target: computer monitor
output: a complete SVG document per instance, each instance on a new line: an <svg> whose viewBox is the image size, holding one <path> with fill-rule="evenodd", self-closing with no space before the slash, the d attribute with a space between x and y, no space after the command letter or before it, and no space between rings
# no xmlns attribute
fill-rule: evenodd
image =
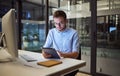
<svg viewBox="0 0 120 76"><path fill-rule="evenodd" d="M3 38L1 39L6 40L2 43L6 45L5 50L10 54L13 59L16 59L18 56L18 47L17 43L18 45L17 38L18 40L17 33L17 28L15 14L15 9L10 9L2 18L2 32Z"/></svg>

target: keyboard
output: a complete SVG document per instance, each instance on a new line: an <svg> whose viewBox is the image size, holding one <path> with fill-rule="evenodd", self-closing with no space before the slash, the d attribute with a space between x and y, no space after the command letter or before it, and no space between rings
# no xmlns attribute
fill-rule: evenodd
<svg viewBox="0 0 120 76"><path fill-rule="evenodd" d="M30 56L26 55L20 55L22 58L28 62L36 61L38 60Z"/></svg>

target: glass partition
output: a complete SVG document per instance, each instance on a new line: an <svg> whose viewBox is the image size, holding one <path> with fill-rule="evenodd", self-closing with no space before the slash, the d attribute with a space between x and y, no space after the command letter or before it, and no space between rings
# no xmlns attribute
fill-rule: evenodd
<svg viewBox="0 0 120 76"><path fill-rule="evenodd" d="M105 74L113 76L118 76L120 74L119 70L120 70L119 66L120 64L120 11L117 9L120 9L120 1L116 0L99 0L101 1L97 1L98 7L97 5L98 12L97 10L98 15L97 20L97 64L96 71L99 73Z"/></svg>
<svg viewBox="0 0 120 76"><path fill-rule="evenodd" d="M111 15L100 17L98 17L98 19L102 19L98 21L97 26L97 31L98 29L97 34L97 72L106 74L114 76L117 76L119 73L118 69L119 71L120 69L116 66L119 66L120 64L120 60L119 62L120 56L120 32L119 33L120 29L119 30L120 26L119 28L120 22L119 23L120 18L120 15L116 14L117 15ZM101 23L98 22L102 21L101 22ZM109 72L110 71L112 72Z"/></svg>
<svg viewBox="0 0 120 76"><path fill-rule="evenodd" d="M41 49L45 41L45 25L46 27L45 22L45 4L44 0L41 0L37 1L22 1L22 23L21 36L21 40L22 46L21 44L22 49L29 51L40 52L41 52Z"/></svg>
<svg viewBox="0 0 120 76"><path fill-rule="evenodd" d="M22 47L21 45L22 49L30 51L39 51L39 53L44 43L45 39L45 29L44 31L45 27L45 22L41 21L26 21L24 20L22 21L23 27L22 31L21 29L22 33Z"/></svg>
<svg viewBox="0 0 120 76"><path fill-rule="evenodd" d="M120 51L119 53L120 47L120 35L119 31L120 21L120 1L118 0L97 0L97 49L97 63L96 72L98 73L110 75L115 76L119 75L119 70L120 60L119 62L120 56ZM58 9L63 10L67 13L68 19L68 23L69 27L71 27L77 30L79 34L81 45L81 52L82 60L85 60L87 64L86 65L85 67L81 68L80 67L80 71L84 71L85 72L90 73L90 67L91 61L90 63L91 54L90 56L91 44L92 44L90 40L91 40L90 37L91 28L92 28L90 25L91 17L90 8L90 4L89 0L57 0L52 3L55 3L56 1L57 5L54 4L56 8L53 8L52 11L53 12Z"/></svg>
<svg viewBox="0 0 120 76"><path fill-rule="evenodd" d="M35 1L31 2L33 1L22 1L22 19L27 20L41 21L44 21L45 19L45 8L44 1L42 0L38 0L40 1L35 2L37 1L33 2Z"/></svg>

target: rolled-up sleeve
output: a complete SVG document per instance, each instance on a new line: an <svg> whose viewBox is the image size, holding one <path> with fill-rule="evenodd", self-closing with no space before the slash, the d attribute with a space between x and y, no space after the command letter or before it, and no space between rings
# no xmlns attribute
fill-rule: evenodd
<svg viewBox="0 0 120 76"><path fill-rule="evenodd" d="M73 41L72 50L74 52L79 52L79 50L80 42L79 37L77 32L75 32L73 37Z"/></svg>
<svg viewBox="0 0 120 76"><path fill-rule="evenodd" d="M52 40L51 36L52 34L50 30L46 39L46 41L43 47L51 47L52 45Z"/></svg>

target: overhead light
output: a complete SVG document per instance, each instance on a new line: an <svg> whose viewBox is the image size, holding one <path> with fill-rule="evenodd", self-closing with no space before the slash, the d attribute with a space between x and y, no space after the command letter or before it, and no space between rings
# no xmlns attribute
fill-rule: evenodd
<svg viewBox="0 0 120 76"><path fill-rule="evenodd" d="M65 0L61 0L59 1L63 1Z"/></svg>
<svg viewBox="0 0 120 76"><path fill-rule="evenodd" d="M68 1L68 10L70 10L70 1Z"/></svg>

